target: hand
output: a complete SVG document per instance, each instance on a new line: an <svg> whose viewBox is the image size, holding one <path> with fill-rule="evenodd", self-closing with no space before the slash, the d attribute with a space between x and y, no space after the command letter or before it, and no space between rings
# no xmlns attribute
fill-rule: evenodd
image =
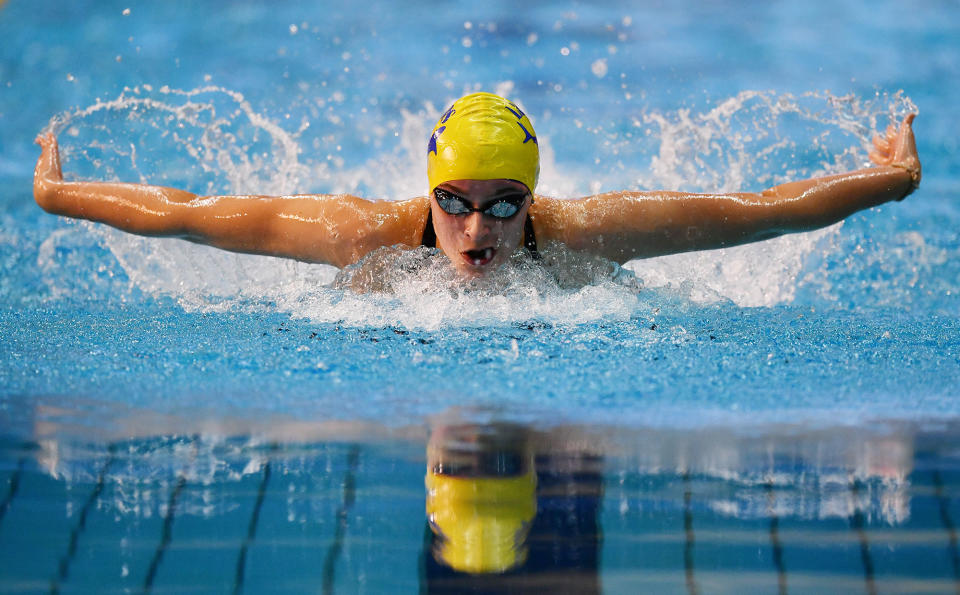
<svg viewBox="0 0 960 595"><path fill-rule="evenodd" d="M910 175L913 184L907 195L918 187L922 176L921 164L917 152L912 126L916 114L908 114L898 128L894 125L890 125L887 129L885 135L878 135L873 139L874 149L869 155L870 159L877 165L898 167L907 171Z"/></svg>
<svg viewBox="0 0 960 595"><path fill-rule="evenodd" d="M48 132L37 137L34 141L43 148L36 166L34 178L34 197L38 204L45 210L52 212L56 211L58 194L55 188L63 181L57 140L53 133Z"/></svg>
<svg viewBox="0 0 960 595"><path fill-rule="evenodd" d="M35 172L35 176L44 180L58 182L63 180L58 145L55 135L50 131L45 134L41 134L35 139L35 143L41 146L42 150Z"/></svg>

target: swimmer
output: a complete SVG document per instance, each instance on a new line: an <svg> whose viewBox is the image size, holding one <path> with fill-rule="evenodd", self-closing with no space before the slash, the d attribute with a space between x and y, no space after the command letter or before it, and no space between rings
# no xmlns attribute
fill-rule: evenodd
<svg viewBox="0 0 960 595"><path fill-rule="evenodd" d="M427 536L421 561L421 593L545 593L599 593L600 527L600 504L603 498L603 454L585 436L575 436L568 430L535 430L513 423L459 423L453 420L432 427L427 448L426 493Z"/></svg>
<svg viewBox="0 0 960 595"><path fill-rule="evenodd" d="M34 194L37 203L49 213L101 222L128 232L148 236L172 236L237 252L270 255L345 268L378 248L397 245L412 248L423 245L439 248L463 277L479 277L505 263L515 251L525 249L537 258L538 248L555 242L623 264L633 259L733 246L828 226L866 208L905 198L918 187L922 173L912 130L913 114L874 139L870 158L876 166L856 171L783 184L758 193L689 193L669 191L616 191L570 200L534 195L539 175L539 145L531 120L516 104L490 93L474 93L458 99L439 119L427 144L429 195L402 201L373 201L349 195L240 196L201 196L174 188L137 184L64 181L57 142L52 132L36 138L42 149L35 171Z"/></svg>

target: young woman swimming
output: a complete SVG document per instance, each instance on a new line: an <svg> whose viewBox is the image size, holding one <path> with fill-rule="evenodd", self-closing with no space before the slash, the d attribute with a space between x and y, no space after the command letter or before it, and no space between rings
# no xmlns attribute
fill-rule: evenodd
<svg viewBox="0 0 960 595"><path fill-rule="evenodd" d="M917 188L922 174L912 129L913 113L875 139L870 157L876 167L780 185L758 193L705 193L617 191L571 200L534 196L539 173L539 146L531 121L514 103L491 93L475 93L456 100L435 125L427 149L430 195L403 201L372 201L348 195L244 196L201 196L173 188L136 184L63 181L56 137L51 133L37 137L42 149L35 171L34 194L37 203L49 213L101 222L131 233L149 236L173 236L233 251L278 256L343 267L384 246L436 246L465 277L480 276L502 265L518 249L527 248L536 258L538 245L556 242L621 263L638 258L737 245L827 226L863 209L906 197Z"/></svg>

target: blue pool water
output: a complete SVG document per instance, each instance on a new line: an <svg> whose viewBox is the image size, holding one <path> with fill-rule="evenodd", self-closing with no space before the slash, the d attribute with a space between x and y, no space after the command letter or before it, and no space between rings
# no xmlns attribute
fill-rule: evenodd
<svg viewBox="0 0 960 595"><path fill-rule="evenodd" d="M958 167L960 12L953 3L770 3L759 5L580 3L366 6L247 2L190 6L176 3L6 1L0 10L0 474L0 590L323 591L463 590L472 579L493 590L538 583L563 565L576 591L954 591L960 571L956 541L960 397L960 171ZM426 191L424 148L429 128L451 100L474 88L509 94L533 117L544 154L539 193L570 197L610 189L758 190L786 180L862 167L871 135L912 109L924 173L922 188L906 201L865 211L832 228L734 249L632 262L620 271L600 263L575 263L569 285L506 271L494 289L451 290L435 269L390 276L390 293L355 293L331 267L228 254L177 240L144 239L42 213L30 197L36 133L57 130L67 177L156 183L203 193L349 192L390 201ZM423 482L429 447L450 426L497 434L502 424L524 429L539 486L527 565L500 575L457 574L430 543ZM566 554L543 554L555 543L568 543Z"/></svg>

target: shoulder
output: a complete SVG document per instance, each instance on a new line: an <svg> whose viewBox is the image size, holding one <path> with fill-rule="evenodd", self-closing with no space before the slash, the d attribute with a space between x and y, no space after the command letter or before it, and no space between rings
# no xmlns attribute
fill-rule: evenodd
<svg viewBox="0 0 960 595"><path fill-rule="evenodd" d="M592 208L590 201L597 197L588 197L572 199L555 198L543 196L536 196L534 203L530 209L529 214L533 224L536 237L545 241L555 241L567 244L574 244L582 234L582 228L589 225L587 214Z"/></svg>
<svg viewBox="0 0 960 595"><path fill-rule="evenodd" d="M616 191L572 199L560 199L537 196L529 211L537 239L558 241L576 250L598 250L598 243L611 236L634 232L657 223L656 209L669 201L664 200L671 193L655 192Z"/></svg>
<svg viewBox="0 0 960 595"><path fill-rule="evenodd" d="M375 201L378 206L384 210L399 213L422 214L424 218L430 207L430 202L429 197L423 196L409 199L395 201L391 200L387 200Z"/></svg>
<svg viewBox="0 0 960 595"><path fill-rule="evenodd" d="M357 262L367 254L379 248L396 245L415 246L420 244L429 210L429 201L423 197L399 201L385 200L371 200L349 196L342 197L336 210L325 214L317 221L334 231L324 237L332 256L320 260L341 267Z"/></svg>
<svg viewBox="0 0 960 595"><path fill-rule="evenodd" d="M298 195L290 198L312 199L319 205L330 203L376 214L414 213L424 211L429 208L429 197L419 197L402 200L376 199L365 198L347 194L338 194L336 195Z"/></svg>
<svg viewBox="0 0 960 595"><path fill-rule="evenodd" d="M563 241L562 233L566 226L564 222L566 215L564 204L570 201L543 196L536 195L534 201L529 210L529 216L533 225L535 236L541 241L553 240L558 241Z"/></svg>
<svg viewBox="0 0 960 595"><path fill-rule="evenodd" d="M414 246L419 245L426 225L430 208L429 197L417 197L415 198L395 201L391 200L371 201L371 207L375 216L375 226L379 231L375 234L382 245L404 244Z"/></svg>
<svg viewBox="0 0 960 595"><path fill-rule="evenodd" d="M322 199L332 199L336 209L342 210L345 214L349 213L359 223L382 225L390 227L418 227L422 228L425 223L430 206L428 197L418 197L404 200L370 199L347 195L338 195L329 197L316 197ZM322 200L317 204L322 205L326 201Z"/></svg>
<svg viewBox="0 0 960 595"><path fill-rule="evenodd" d="M417 245L426 225L430 207L429 197L417 197L415 198L397 201L385 200L376 203L379 214L386 215L393 219L396 226L405 230L410 238L416 238Z"/></svg>

